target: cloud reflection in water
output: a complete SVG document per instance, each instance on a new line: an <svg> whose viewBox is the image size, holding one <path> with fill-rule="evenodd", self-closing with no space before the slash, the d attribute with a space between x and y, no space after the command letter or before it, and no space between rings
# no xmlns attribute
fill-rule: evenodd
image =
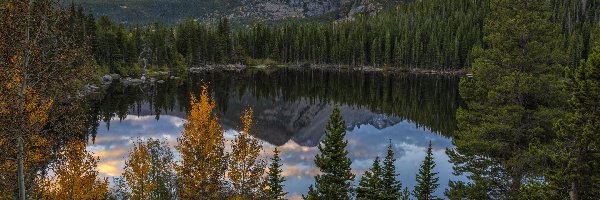
<svg viewBox="0 0 600 200"><path fill-rule="evenodd" d="M452 176L452 164L448 162L448 157L445 153L445 148L452 148L451 139L431 132L422 128L418 128L410 122L403 121L387 128L378 129L371 125L358 126L347 133L348 145L347 149L353 162L352 166L353 172L357 174L356 183L360 178L361 174L370 167L375 156L384 157L389 138L392 140L397 157L396 166L404 186L412 189L416 183L415 175L424 157L428 143L432 140L435 160L437 165L435 169L439 174L441 185L436 194L442 197L444 188L450 179L454 180L460 178ZM176 143L176 139L183 129L183 119L175 116L162 115L159 121L153 116L136 116L130 115L122 121L118 119L111 121L109 131L105 123L101 123L95 142L87 148L101 158L98 167L102 176L109 177L119 176L123 171L124 162L127 158L129 150L133 147L132 139L139 138L143 139L147 138L164 139L172 148ZM289 198L296 198L306 193L309 185L313 183L314 176L320 172L314 166L313 158L319 150L315 147L300 146L291 140L280 147L283 165L283 173L286 177L285 190L289 192ZM264 153L265 159L272 155L273 145L265 143ZM226 139L232 139L235 132L230 130L226 132ZM177 152L173 149L175 160L179 159Z"/></svg>

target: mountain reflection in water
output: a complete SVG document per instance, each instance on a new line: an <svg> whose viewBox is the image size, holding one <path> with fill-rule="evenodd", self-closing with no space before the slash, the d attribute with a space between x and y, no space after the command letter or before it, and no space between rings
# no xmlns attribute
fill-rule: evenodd
<svg viewBox="0 0 600 200"><path fill-rule="evenodd" d="M288 197L295 198L305 193L318 171L313 162L314 156L319 150L315 147L324 134L325 124L334 105L339 105L348 127L347 141L353 170L357 175L357 182L364 171L370 167L375 156L382 156L390 139L394 145L397 158L396 165L404 186L411 188L415 185L415 175L424 156L429 141L432 141L441 185L436 194L441 196L449 179L459 179L452 175L452 167L445 152L445 148L452 148L450 133L455 125L454 116L458 103L457 78L447 76L390 74L385 76L379 73L320 71L312 70L279 69L270 71L212 72L191 75L186 78L148 86L126 86L116 83L89 101L99 122L92 131L94 143L87 147L100 157L99 170L102 175L112 177L120 175L129 150L132 146L132 138L164 138L173 147L183 128L190 93L198 94L202 83L207 83L218 105L218 115L225 130L227 139L232 139L239 124L239 116L248 105L254 109L256 124L256 136L265 142L264 154L266 158L270 157L274 146L279 146L283 163L283 173L287 178L285 189L290 193Z"/></svg>

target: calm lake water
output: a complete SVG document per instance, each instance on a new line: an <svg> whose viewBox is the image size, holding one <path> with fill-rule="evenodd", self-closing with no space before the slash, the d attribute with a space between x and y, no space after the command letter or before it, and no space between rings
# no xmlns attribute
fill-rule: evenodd
<svg viewBox="0 0 600 200"><path fill-rule="evenodd" d="M318 151L316 146L324 134L325 124L334 105L339 105L347 125L348 149L357 183L364 171L371 167L373 159L377 156L383 157L390 139L393 145L397 156L396 166L404 186L412 190L416 182L415 175L425 155L428 143L432 142L440 186L436 193L441 197L449 180L465 179L452 175L452 167L445 152L446 148L453 148L451 134L456 125L454 116L459 103L457 88L458 78L438 75L386 74L379 72L362 72L286 69L262 71L257 70L210 72L189 75L160 84L152 84L141 86L125 86L119 83L113 83L103 92L94 95L90 101L93 115L98 117L99 123L92 128L93 136L88 147L100 160L98 168L102 176L115 177L120 175L133 140L137 138L151 138L164 139L173 147L183 128L189 105L190 93L198 95L204 82L208 85L218 107L218 115L225 130L227 139L233 139L240 124L239 116L248 105L254 109L257 137L263 141L265 160L271 155L274 147L278 146L282 152L283 173L286 177L285 190L289 193L288 198L296 198L305 193L319 171L315 168L313 160Z"/></svg>

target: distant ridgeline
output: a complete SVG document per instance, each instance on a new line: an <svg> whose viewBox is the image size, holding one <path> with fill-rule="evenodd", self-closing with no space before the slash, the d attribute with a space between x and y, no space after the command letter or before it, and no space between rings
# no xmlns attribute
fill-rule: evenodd
<svg viewBox="0 0 600 200"><path fill-rule="evenodd" d="M208 21L226 16L235 20L234 24L256 21L274 21L292 18L321 20L328 19L341 19L351 17L358 13L375 13L383 7L410 0L113 0L109 1L103 0L74 0L73 3L82 6L98 17L106 16L118 23L122 23L131 26L152 24L158 22L171 25L175 24L186 19L196 19L202 21Z"/></svg>
<svg viewBox="0 0 600 200"><path fill-rule="evenodd" d="M482 29L488 8L487 0L428 0L390 6L375 16L358 14L351 20L340 20L324 23L302 20L290 20L268 25L259 23L243 28L232 30L229 17L222 18L216 23L205 24L195 20L182 21L174 27L157 24L136 28L128 28L124 25L112 22L106 17L102 17L92 26L91 17L79 12L73 21L82 25L77 34L87 37L97 63L112 73L127 75L139 75L144 65L154 68L163 68L170 69L201 66L208 64L220 64L243 63L249 65L261 65L284 64L300 65L304 63L328 65L391 67L410 69L456 70L469 65L472 59L471 50L475 45L484 45ZM562 27L564 47L570 56L570 65L574 66L589 53L590 45L599 37L600 5L597 1L588 1L584 7L581 1L552 0L547 3L548 11L556 25ZM225 6L227 1L218 1ZM95 1L86 2L91 5Z"/></svg>

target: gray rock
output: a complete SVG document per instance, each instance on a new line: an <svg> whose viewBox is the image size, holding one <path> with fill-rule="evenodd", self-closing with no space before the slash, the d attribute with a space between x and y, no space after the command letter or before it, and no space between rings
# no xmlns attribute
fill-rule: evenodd
<svg viewBox="0 0 600 200"><path fill-rule="evenodd" d="M110 76L114 79L119 79L122 77L118 74L110 74Z"/></svg>
<svg viewBox="0 0 600 200"><path fill-rule="evenodd" d="M162 84L166 82L163 80L158 80L157 83Z"/></svg>
<svg viewBox="0 0 600 200"><path fill-rule="evenodd" d="M121 80L124 85L138 85L143 83L144 81L140 79L133 79L128 77L128 78Z"/></svg>
<svg viewBox="0 0 600 200"><path fill-rule="evenodd" d="M263 65L257 65L259 66L255 66L255 68L260 69L264 69L269 68L269 66Z"/></svg>
<svg viewBox="0 0 600 200"><path fill-rule="evenodd" d="M105 83L111 83L113 80L112 76L108 75L104 75L102 78L102 81Z"/></svg>

